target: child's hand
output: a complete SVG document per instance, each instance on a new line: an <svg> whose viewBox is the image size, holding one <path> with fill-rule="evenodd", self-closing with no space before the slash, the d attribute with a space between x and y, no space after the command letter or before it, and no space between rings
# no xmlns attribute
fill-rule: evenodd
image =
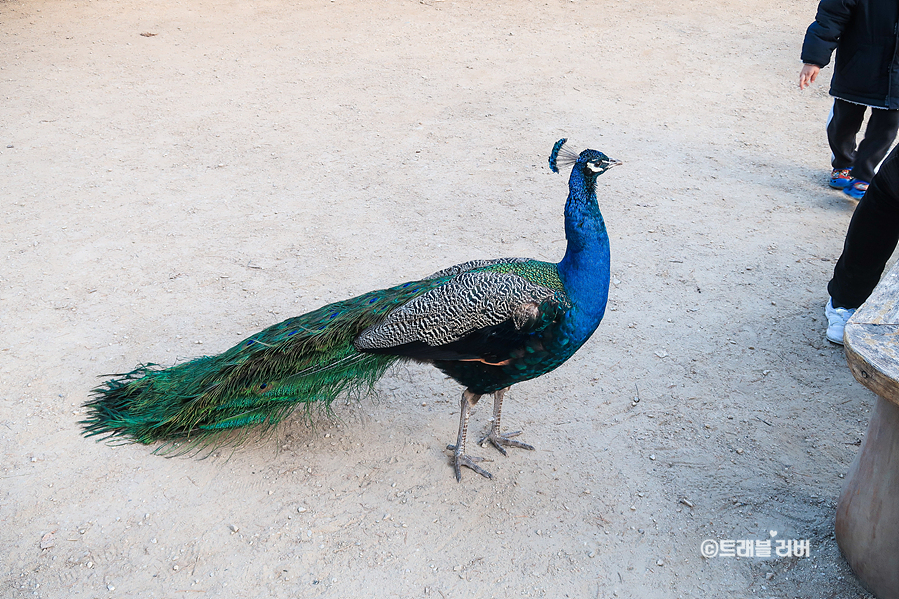
<svg viewBox="0 0 899 599"><path fill-rule="evenodd" d="M812 83L814 83L820 71L820 67L810 64L804 64L804 65L800 73L799 86L802 91Z"/></svg>

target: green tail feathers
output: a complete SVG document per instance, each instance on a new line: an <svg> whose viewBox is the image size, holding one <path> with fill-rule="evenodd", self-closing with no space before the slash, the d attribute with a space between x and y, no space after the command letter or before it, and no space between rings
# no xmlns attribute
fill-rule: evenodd
<svg viewBox="0 0 899 599"><path fill-rule="evenodd" d="M353 340L361 331L383 320L391 310L442 283L446 279L428 279L374 292L332 304L272 326L248 338L220 355L200 358L165 369L149 364L110 379L92 391L93 398L85 404L89 415L81 422L86 436L119 437L136 442L149 443L161 440L198 439L213 433L254 424L274 426L300 404L328 405L341 394L368 390L399 357L389 355L362 353L353 347Z"/></svg>

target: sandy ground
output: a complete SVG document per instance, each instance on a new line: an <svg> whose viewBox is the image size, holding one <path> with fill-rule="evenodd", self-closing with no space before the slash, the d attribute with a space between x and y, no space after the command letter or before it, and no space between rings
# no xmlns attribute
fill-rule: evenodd
<svg viewBox="0 0 899 599"><path fill-rule="evenodd" d="M836 548L832 524L840 486L867 424L874 396L851 379L842 350L823 339L825 288L855 204L825 186L829 154L823 134L830 70L806 93L796 89L801 41L816 2L456 1L0 0L0 597L653 597L867 597ZM444 447L455 438L461 388L430 367L406 366L387 374L373 398L336 406L336 420L291 418L271 437L200 459L159 457L147 446L110 446L80 437L81 405L101 374L220 352L254 331L327 302L408 280L469 259L512 255L557 261L564 250L562 214L567 177L550 174L545 161L554 141L563 136L626 162L600 179L599 200L610 230L613 256L610 310L591 342L556 372L512 388L503 420L539 449L502 456L487 447L493 481L468 472L456 483ZM702 540L771 539L810 540L809 557L702 557ZM472 421L476 433L487 427L488 400Z"/></svg>

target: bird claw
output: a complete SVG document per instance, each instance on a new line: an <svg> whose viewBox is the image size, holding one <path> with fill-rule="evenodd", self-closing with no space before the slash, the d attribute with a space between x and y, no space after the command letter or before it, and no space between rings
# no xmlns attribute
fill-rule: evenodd
<svg viewBox="0 0 899 599"><path fill-rule="evenodd" d="M473 470L477 473L491 480L493 474L477 465L478 462L489 461L493 460L483 457L471 456L464 454L454 454L454 470L457 481L461 482L461 467L464 466ZM447 445L447 449L455 452L456 445Z"/></svg>
<svg viewBox="0 0 899 599"><path fill-rule="evenodd" d="M506 457L507 453L503 446L515 447L528 450L535 450L534 446L513 439L511 438L521 434L521 430L507 433L499 433L494 430L492 430L479 441L479 446L488 441Z"/></svg>

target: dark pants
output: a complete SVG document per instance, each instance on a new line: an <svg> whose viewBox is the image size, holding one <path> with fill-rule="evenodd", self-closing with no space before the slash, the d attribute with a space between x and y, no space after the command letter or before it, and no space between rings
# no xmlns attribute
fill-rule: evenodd
<svg viewBox="0 0 899 599"><path fill-rule="evenodd" d="M851 219L844 244L843 252L835 267L833 277L827 286L834 307L857 308L867 299L879 281L886 264L899 242L899 146L897 146L886 159L857 206Z"/></svg>
<svg viewBox="0 0 899 599"><path fill-rule="evenodd" d="M856 137L861 127L867 107L835 98L831 116L827 124L827 136L833 154L832 165L834 169L852 169L852 177L869 183L874 175L874 170L886 154L899 129L899 110L891 110L872 108L864 138L856 147Z"/></svg>

